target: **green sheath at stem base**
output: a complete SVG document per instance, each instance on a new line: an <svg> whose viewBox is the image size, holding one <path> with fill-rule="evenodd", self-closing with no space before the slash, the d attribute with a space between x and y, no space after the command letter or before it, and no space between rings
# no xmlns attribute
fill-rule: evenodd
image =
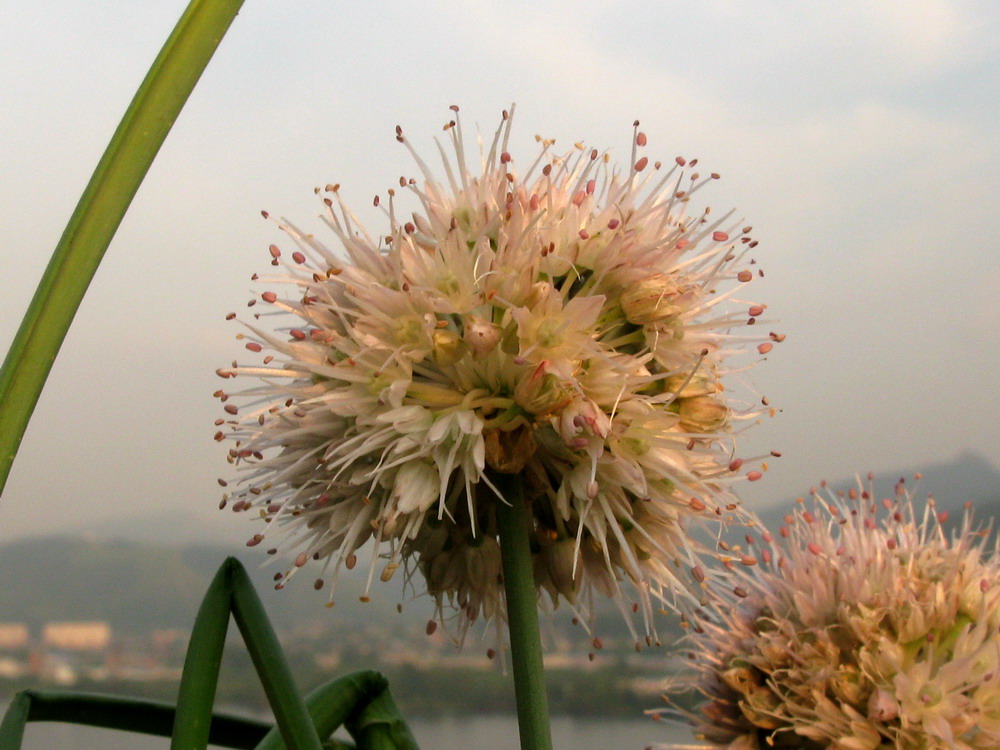
<svg viewBox="0 0 1000 750"><path fill-rule="evenodd" d="M521 750L552 750L552 745L547 696L544 675L536 596L530 547L530 516L525 502L523 485L519 476L510 474L492 474L491 479L507 502L497 502L497 518L500 540L503 573L511 647L511 651Z"/></svg>

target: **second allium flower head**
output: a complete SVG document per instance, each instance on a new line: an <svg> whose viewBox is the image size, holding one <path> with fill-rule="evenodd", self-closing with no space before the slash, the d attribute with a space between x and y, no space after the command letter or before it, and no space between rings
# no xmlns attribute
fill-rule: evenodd
<svg viewBox="0 0 1000 750"><path fill-rule="evenodd" d="M670 693L691 692L699 697L698 711L669 710L665 713L689 720L707 750L761 750L772 747L802 750L965 750L1000 747L1000 558L987 528L975 529L968 508L959 527L946 534L947 513L937 513L932 499L920 513L902 482L896 485L895 497L878 499L871 483L845 492L813 491L811 503L786 516L778 540L764 533L761 565L714 577L708 604L687 644L692 669L671 681Z"/></svg>
<svg viewBox="0 0 1000 750"><path fill-rule="evenodd" d="M532 513L536 583L557 603L563 598L586 617L595 591L642 613L645 642L655 641L652 613L681 594L698 597L698 548L682 527L688 519L724 520L740 510L726 487L743 472L728 439L733 418L756 418L756 410L738 411L722 397L722 360L750 343L765 355L782 336L751 327L752 337L728 332L761 316L764 306L732 296L753 277L749 230L729 218L687 212L689 196L718 175L700 176L680 157L666 168L638 154L647 137L636 130L630 168L611 170L607 155L582 147L558 156L542 138L539 156L520 169L507 151L511 120L506 112L477 173L469 163L457 121L446 124L455 157L443 159L447 185L440 185L414 151L425 181L400 179L400 189L416 195L421 207L408 221L397 218L393 189L388 192L389 234L372 238L341 202L337 186L326 187L326 221L344 249L338 254L290 225L281 225L297 247L289 254L272 245L273 264L284 271L272 281L292 285L290 296L264 291L260 301L298 321L275 334L251 325L245 348L265 355L262 363L235 363L218 374L261 377L263 385L239 395L257 397L241 410L220 390L227 414L216 439L235 438L229 460L248 469L242 489L223 498L234 511L255 510L267 524L250 542L299 551L288 575L315 559L321 567L316 588L357 563L357 551L371 539L371 571L387 581L399 567L421 570L443 621L451 604L459 612L459 635L480 616L502 621L503 603L492 472L520 474Z"/></svg>

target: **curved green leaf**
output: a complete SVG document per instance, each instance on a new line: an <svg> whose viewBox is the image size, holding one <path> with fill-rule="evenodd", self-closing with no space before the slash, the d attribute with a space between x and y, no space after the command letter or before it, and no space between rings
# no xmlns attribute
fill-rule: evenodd
<svg viewBox="0 0 1000 750"><path fill-rule="evenodd" d="M187 99L244 0L192 0L151 67L112 138L59 241L0 371L0 495L34 407L70 324L106 250L149 167Z"/></svg>
<svg viewBox="0 0 1000 750"><path fill-rule="evenodd" d="M224 566L231 576L232 586L232 610L234 618L242 635L275 717L275 721L288 747L297 750L322 750L320 740L262 604L244 568L235 558L228 558Z"/></svg>
<svg viewBox="0 0 1000 750"><path fill-rule="evenodd" d="M7 750L20 750L25 724L30 721L46 721L61 722L161 736L170 736L176 710L170 704L107 695L56 691L24 691L15 697L0 727L0 748ZM236 748L252 748L270 728L266 722L217 714L212 717L208 739L213 745Z"/></svg>
<svg viewBox="0 0 1000 750"><path fill-rule="evenodd" d="M215 694L231 609L232 589L232 558L229 558L219 569L206 592L196 617L189 643L179 689L171 750L194 750L207 747L210 730Z"/></svg>
<svg viewBox="0 0 1000 750"><path fill-rule="evenodd" d="M11 702L5 715L0 723L0 748L7 750L20 750L23 740L24 727L29 720L31 697L26 691L17 694Z"/></svg>
<svg viewBox="0 0 1000 750"><path fill-rule="evenodd" d="M387 734L386 728L392 726L400 740L391 745L369 745L369 747L390 747L396 750L416 750L416 744L401 717L389 692L388 683L384 676L374 671L363 671L332 680L313 690L304 700L320 739L326 739L339 727L346 724L356 740L361 735L373 739ZM284 750L285 746L275 727L254 750ZM331 746L328 740L324 747Z"/></svg>
<svg viewBox="0 0 1000 750"><path fill-rule="evenodd" d="M417 744L403 718L387 686L375 699L363 706L359 714L347 723L348 729L356 741L358 750L418 750Z"/></svg>

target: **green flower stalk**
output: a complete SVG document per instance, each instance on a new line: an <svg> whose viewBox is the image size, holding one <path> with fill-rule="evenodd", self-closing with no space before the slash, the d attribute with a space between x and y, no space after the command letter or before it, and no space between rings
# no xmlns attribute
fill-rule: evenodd
<svg viewBox="0 0 1000 750"><path fill-rule="evenodd" d="M506 609L509 627L521 750L553 750L549 724L547 693L543 673L543 660L535 592L531 572L530 538L532 521L530 512L526 505L523 488L519 478L510 474L498 474L493 477L505 501L497 506L498 529L503 560L503 579Z"/></svg>

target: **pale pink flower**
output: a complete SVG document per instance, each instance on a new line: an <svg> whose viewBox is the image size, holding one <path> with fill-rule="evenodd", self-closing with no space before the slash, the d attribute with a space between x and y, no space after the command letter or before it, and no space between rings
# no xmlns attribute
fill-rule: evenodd
<svg viewBox="0 0 1000 750"><path fill-rule="evenodd" d="M326 186L326 224L342 248L331 250L312 235L282 222L294 249L270 248L276 272L253 309L286 315L287 326L270 334L255 320L243 338L251 356L219 371L224 378L249 375L262 382L236 399L220 391L227 412L216 438L236 440L229 459L245 471L239 489L226 494L224 505L261 517L265 525L250 542L298 553L284 580L306 565L319 567L316 586L332 592L340 567L352 567L366 542L373 576L420 569L444 619L446 603L459 610L459 636L477 617L503 619L503 602L496 543L494 471L522 475L535 523L537 584L557 604L564 600L587 622L592 592L610 595L626 610L633 599L644 623L635 641L655 642L654 611L699 592L688 572L699 564L698 551L683 527L688 521L725 521L741 513L728 485L744 476L731 444L733 420L753 421L761 412L722 397L727 357L751 345L763 353L783 337L756 323L765 306L737 298L757 276L749 227L707 210L689 213L690 197L718 175L702 176L681 158L663 166L635 153L622 172L609 166L609 156L580 146L560 156L542 139L540 152L522 165L506 152L511 121L506 113L477 170L466 153L457 119L444 127L455 153L444 159L445 186L413 152L424 181L402 179L385 203L390 227L385 235L366 234L340 199L339 186ZM402 192L420 204L409 220L397 215ZM635 132L635 151L645 146L645 135ZM271 283L286 285L285 295L271 290Z"/></svg>
<svg viewBox="0 0 1000 750"><path fill-rule="evenodd" d="M702 697L696 711L670 709L664 713L690 720L706 748L835 748L839 750L941 750L1000 747L1000 564L996 546L986 548L986 532L974 530L968 508L960 526L949 534L931 499L921 515L915 511L911 495L900 482L893 498L878 499L870 483L848 493L815 492L786 522L776 542L768 534L759 556L764 564L749 568L736 565L712 582L710 601L689 640L691 670L671 685L672 695L693 689Z"/></svg>

